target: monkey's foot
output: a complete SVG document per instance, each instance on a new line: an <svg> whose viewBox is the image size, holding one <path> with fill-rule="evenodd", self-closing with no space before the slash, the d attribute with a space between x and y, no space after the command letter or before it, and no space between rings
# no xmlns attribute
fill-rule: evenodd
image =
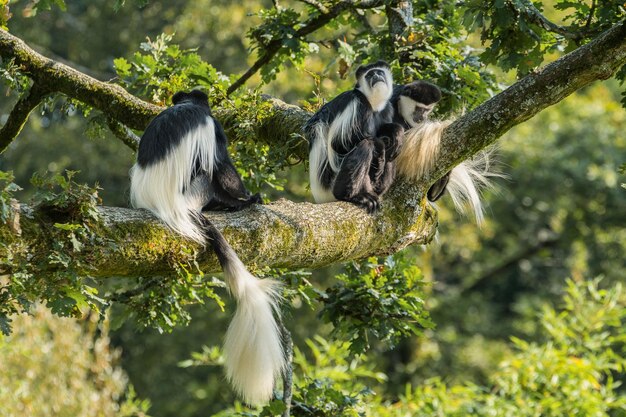
<svg viewBox="0 0 626 417"><path fill-rule="evenodd" d="M363 193L364 194L359 194L355 196L348 200L350 202L366 210L370 214L377 212L380 208L380 202L377 196L371 194Z"/></svg>

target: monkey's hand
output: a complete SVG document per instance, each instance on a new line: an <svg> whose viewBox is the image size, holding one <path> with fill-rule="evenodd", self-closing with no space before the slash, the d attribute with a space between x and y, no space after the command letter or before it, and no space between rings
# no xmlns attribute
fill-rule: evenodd
<svg viewBox="0 0 626 417"><path fill-rule="evenodd" d="M396 123L383 124L378 130L377 135L385 144L385 151L386 161L389 162L393 161L398 155L402 146L403 140L404 130L402 126Z"/></svg>
<svg viewBox="0 0 626 417"><path fill-rule="evenodd" d="M259 192L255 194L250 196L250 197L248 200L249 204L263 204L263 201Z"/></svg>

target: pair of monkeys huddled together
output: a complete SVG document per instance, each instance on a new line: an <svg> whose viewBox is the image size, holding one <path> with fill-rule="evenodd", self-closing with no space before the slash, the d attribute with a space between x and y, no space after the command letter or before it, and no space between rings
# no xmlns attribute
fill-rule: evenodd
<svg viewBox="0 0 626 417"><path fill-rule="evenodd" d="M261 280L249 273L232 248L211 222L201 212L205 210L238 210L261 201L259 195L251 195L246 189L227 152L227 139L220 123L213 117L205 93L195 90L189 93L179 92L172 97L173 106L165 110L150 123L140 141L136 163L131 170L131 202L134 207L148 209L176 232L201 244L209 243L216 253L223 270L227 286L237 301L237 309L225 337L224 351L226 375L246 403L257 404L271 399L275 381L286 365L278 323L279 283L270 279ZM416 177L423 173L436 154L444 125L440 123L428 131L433 138L426 138L418 130L442 95L435 85L419 81L403 86L394 86L389 66L382 61L358 68L356 88L341 94L323 106L307 123L304 130L310 145L310 171L311 189L316 202L349 201L373 213L379 208L380 198L392 184L396 170L409 177ZM454 183L454 170L429 189L428 197L432 200L440 198L450 177ZM404 149L410 149L413 155L405 155Z"/></svg>

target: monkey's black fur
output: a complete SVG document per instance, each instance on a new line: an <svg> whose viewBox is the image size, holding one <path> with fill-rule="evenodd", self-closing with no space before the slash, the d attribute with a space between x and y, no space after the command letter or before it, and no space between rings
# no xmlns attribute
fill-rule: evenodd
<svg viewBox="0 0 626 417"><path fill-rule="evenodd" d="M250 195L236 170L228 153L226 136L221 125L212 115L206 94L198 90L194 90L189 93L179 92L172 97L173 106L160 113L149 125L145 131L140 142L137 157L137 162L143 169L162 160L192 131L207 124L207 117L213 118L215 137L215 160L212 174L202 171L199 154L194 162L190 184L204 182L203 187L206 194L206 200L203 206L203 210L239 210L255 203L261 203L260 194Z"/></svg>
<svg viewBox="0 0 626 417"><path fill-rule="evenodd" d="M339 200L351 202L371 212L378 210L380 205L380 197L387 191L394 179L395 171L393 162L399 151L403 130L400 125L392 123L393 109L389 101L393 87L389 66L383 61L358 68L356 74L357 82L354 89L343 93L324 105L305 125L305 135L309 141L311 186L316 202ZM331 128L335 122L342 124L343 128ZM378 83L385 83L380 89ZM336 134L330 137L333 130Z"/></svg>

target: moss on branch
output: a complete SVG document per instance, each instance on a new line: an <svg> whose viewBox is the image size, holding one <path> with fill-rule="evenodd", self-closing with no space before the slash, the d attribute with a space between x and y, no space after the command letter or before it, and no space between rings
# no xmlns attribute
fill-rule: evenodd
<svg viewBox="0 0 626 417"><path fill-rule="evenodd" d="M348 260L392 253L412 243L425 244L431 240L436 229L436 212L419 198L420 192L405 184L398 184L385 204L381 213L373 217L349 203L310 204L280 200L267 205L257 205L237 213L208 213L208 217L222 232L245 263L260 267L313 268ZM75 251L72 255L81 261L76 263L86 267L84 273L93 276L149 276L170 274L174 265L191 261L195 256L204 272L221 270L213 253L172 233L147 211L110 207L98 207L101 223L90 231L99 238L91 242L85 242L80 251ZM0 233L10 241L19 241L28 248L27 253L44 253L61 237L55 235L53 225L60 220L40 212L35 214L30 207L22 206L20 220L21 235L17 236L8 225L0 226ZM45 273L53 270L59 266L40 263L37 273ZM8 259L7 247L0 246L0 259Z"/></svg>

